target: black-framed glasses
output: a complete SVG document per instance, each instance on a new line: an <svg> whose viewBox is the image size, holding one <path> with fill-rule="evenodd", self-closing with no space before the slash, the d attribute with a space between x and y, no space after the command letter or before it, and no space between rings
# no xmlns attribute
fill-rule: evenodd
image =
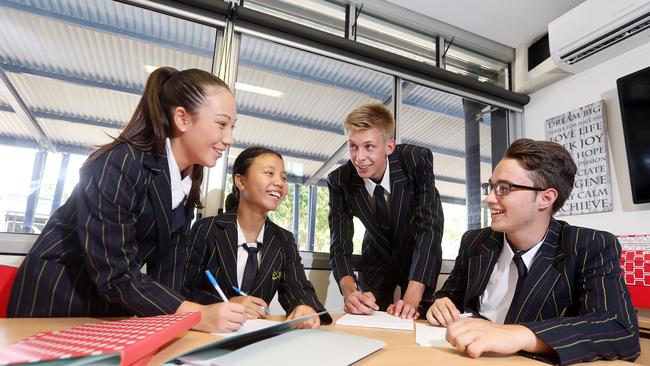
<svg viewBox="0 0 650 366"><path fill-rule="evenodd" d="M511 193L512 189L540 191L544 191L546 189L535 187L520 185L507 182L496 182L494 183L482 183L481 187L483 191L483 194L487 196L491 190L495 190L496 195L501 196L505 196Z"/></svg>

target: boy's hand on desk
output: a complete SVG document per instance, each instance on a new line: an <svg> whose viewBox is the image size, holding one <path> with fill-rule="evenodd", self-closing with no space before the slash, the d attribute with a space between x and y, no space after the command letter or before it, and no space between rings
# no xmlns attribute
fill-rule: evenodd
<svg viewBox="0 0 650 366"><path fill-rule="evenodd" d="M446 338L448 342L457 348L460 352L465 352L471 357L475 358L479 357L486 352L493 352L505 355L512 354L522 350L533 353L545 353L550 351L550 347L540 339L528 328L524 326L508 324L509 325L496 324L484 319L468 318L452 323L447 327Z"/></svg>
<svg viewBox="0 0 650 366"><path fill-rule="evenodd" d="M313 308L307 305L299 305L287 316L287 320L290 320L304 316L305 316L317 313ZM309 329L318 328L320 325L320 318L317 316L309 319L296 325L296 329Z"/></svg>
<svg viewBox="0 0 650 366"><path fill-rule="evenodd" d="M346 313L371 315L375 311L379 309L374 296L371 292L362 292L357 290L350 293L344 297L344 310Z"/></svg>
<svg viewBox="0 0 650 366"><path fill-rule="evenodd" d="M402 299L395 303L388 306L387 313L403 319L412 319L417 320L419 317L418 307L425 289L425 285L423 283L412 280L410 280Z"/></svg>
<svg viewBox="0 0 650 366"><path fill-rule="evenodd" d="M387 308L387 313L403 319L412 319L416 320L419 318L419 314L417 310L419 305L406 301L408 300L399 300L397 303L389 305Z"/></svg>
<svg viewBox="0 0 650 366"><path fill-rule="evenodd" d="M446 297L436 299L436 300L428 310L426 316L428 321L433 325L446 327L455 322L460 320L460 313L452 301Z"/></svg>
<svg viewBox="0 0 650 366"><path fill-rule="evenodd" d="M241 304L245 309L245 314L248 319L267 318L267 313L262 308L268 308L268 305L263 299L252 296L237 296L229 299L230 302Z"/></svg>

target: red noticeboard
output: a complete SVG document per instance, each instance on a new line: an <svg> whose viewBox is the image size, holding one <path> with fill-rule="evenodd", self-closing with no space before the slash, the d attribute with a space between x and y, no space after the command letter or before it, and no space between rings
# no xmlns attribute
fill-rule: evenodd
<svg viewBox="0 0 650 366"><path fill-rule="evenodd" d="M650 308L650 234L639 234L635 235L617 235L622 247L621 258L620 264L622 269L625 282L630 292L632 303L637 308Z"/></svg>

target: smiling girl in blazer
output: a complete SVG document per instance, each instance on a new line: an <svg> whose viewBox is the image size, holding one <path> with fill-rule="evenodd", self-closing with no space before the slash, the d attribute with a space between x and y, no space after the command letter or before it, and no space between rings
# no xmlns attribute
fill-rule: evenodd
<svg viewBox="0 0 650 366"><path fill-rule="evenodd" d="M230 302L243 304L248 318L266 318L265 310L275 294L279 291L279 300L290 319L319 312L324 310L311 283L307 280L292 233L279 227L268 218L268 213L277 209L287 193L286 173L282 156L276 152L262 147L250 147L240 153L233 165L233 191L226 200L226 212L217 216L204 218L196 222L190 235L190 255L185 290L188 297L200 303L207 304L223 301L203 273L206 269L213 273ZM316 327L323 323L331 322L330 316L326 314L301 324L301 327ZM249 296L242 296L236 289L240 289Z"/></svg>
<svg viewBox="0 0 650 366"><path fill-rule="evenodd" d="M11 294L8 312L9 317L66 317L149 316L179 312L200 311L203 317L195 329L209 332L236 330L245 319L243 306L235 304L218 304L206 306L188 301L180 294L183 282L181 278L187 258L186 242L194 209L202 207L199 199L204 167L212 167L233 141L232 129L236 118L234 97L227 84L208 72L196 69L180 71L170 67L162 67L150 73L141 98L130 120L116 139L93 152L81 168L79 182L66 202L52 216L20 266ZM147 273L140 271L146 263Z"/></svg>

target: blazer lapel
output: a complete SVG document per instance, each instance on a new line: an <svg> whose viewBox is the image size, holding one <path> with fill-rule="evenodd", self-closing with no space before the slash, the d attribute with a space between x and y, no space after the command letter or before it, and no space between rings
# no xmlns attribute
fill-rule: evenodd
<svg viewBox="0 0 650 366"><path fill-rule="evenodd" d="M143 165L151 170L152 174L152 180L150 185L149 183L148 194L149 198L152 204L158 233L158 245L159 251L167 251L170 242L171 224L171 187L167 159L165 156L144 152Z"/></svg>
<svg viewBox="0 0 650 366"><path fill-rule="evenodd" d="M506 324L519 323L526 320L534 320L561 275L561 271L556 266L564 257L564 253L561 249L559 242L559 236L561 228L561 224L552 218L544 240L532 263L525 280L520 293L513 301L505 319Z"/></svg>
<svg viewBox="0 0 650 366"><path fill-rule="evenodd" d="M267 217L265 225L265 231L263 237L263 241L260 252L260 260L259 267L251 292L255 292L259 290L259 287L263 285L265 279L272 278L272 271L275 267L276 260L281 260L281 255L280 255L282 243L280 241L281 237L275 228L270 225L270 221Z"/></svg>
<svg viewBox="0 0 650 366"><path fill-rule="evenodd" d="M467 273L467 280L468 286L465 297L465 302L464 307L468 307L472 310L479 311L479 297L484 291L486 287L501 250L503 243L503 233L492 231L489 239L482 243L478 244L478 254L474 255L469 258Z"/></svg>
<svg viewBox="0 0 650 366"><path fill-rule="evenodd" d="M400 232L400 231L408 225L404 225L405 220L408 220L408 210L403 209L402 206L408 203L413 193L411 190L407 189L408 185L408 178L404 172L399 161L398 151L394 151L389 157L390 180L391 184L390 203L391 221L393 230L392 235L393 238L398 238L403 237ZM394 250L399 250L398 246L394 246Z"/></svg>
<svg viewBox="0 0 650 366"><path fill-rule="evenodd" d="M237 242L238 238L236 216L236 212L228 212L218 216L216 223L221 227L215 238L215 244L217 248L217 254L221 265L220 268L223 272L229 285L225 288L226 293L230 292L231 285L238 286L237 277L237 254L239 243Z"/></svg>

